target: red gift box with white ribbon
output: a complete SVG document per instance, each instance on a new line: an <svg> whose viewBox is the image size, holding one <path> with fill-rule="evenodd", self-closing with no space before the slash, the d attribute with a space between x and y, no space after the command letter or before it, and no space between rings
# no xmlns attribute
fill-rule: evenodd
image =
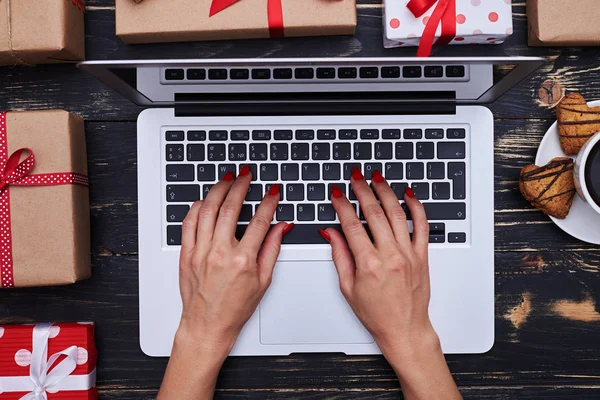
<svg viewBox="0 0 600 400"><path fill-rule="evenodd" d="M42 323L34 325L0 325L0 400L92 400L98 397L95 385L96 373L97 352L94 341L94 324L86 322L69 322L65 323Z"/></svg>

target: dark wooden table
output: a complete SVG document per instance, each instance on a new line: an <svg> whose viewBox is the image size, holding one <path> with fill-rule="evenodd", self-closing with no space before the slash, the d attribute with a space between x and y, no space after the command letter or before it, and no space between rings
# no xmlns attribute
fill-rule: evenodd
<svg viewBox="0 0 600 400"><path fill-rule="evenodd" d="M548 65L490 107L496 118L495 150L496 318L496 344L488 354L446 357L465 398L561 398L599 399L600 393L600 249L567 236L539 211L533 210L517 191L520 167L533 162L538 143L556 116L541 88L547 79L569 91L580 91L588 99L600 99L600 54L596 48L529 48L526 44L527 29L524 0L517 0L514 6L515 33L503 46L456 46L438 50L437 56L539 55L548 57ZM91 320L97 323L96 341L99 349L98 385L102 399L154 398L168 359L145 357L138 345L137 221L136 194L136 119L140 109L71 64L51 66L0 68L0 110L63 108L86 118L91 200L93 279L66 287L0 291L0 324L71 320ZM385 360L379 356L348 357L334 354L313 354L288 357L241 357L228 359L220 376L216 398L365 398L400 398L399 384ZM381 0L358 0L359 23L356 36L125 46L115 35L113 0L89 0L86 15L87 59L333 56L413 56L416 49L385 50L382 46Z"/></svg>

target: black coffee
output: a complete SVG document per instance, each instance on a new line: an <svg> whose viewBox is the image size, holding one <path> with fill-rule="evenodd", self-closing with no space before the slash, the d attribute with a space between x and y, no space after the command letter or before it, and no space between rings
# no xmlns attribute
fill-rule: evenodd
<svg viewBox="0 0 600 400"><path fill-rule="evenodd" d="M588 157L584 173L585 173L585 179L586 185L591 196L598 206L600 206L600 143L599 141L592 149Z"/></svg>

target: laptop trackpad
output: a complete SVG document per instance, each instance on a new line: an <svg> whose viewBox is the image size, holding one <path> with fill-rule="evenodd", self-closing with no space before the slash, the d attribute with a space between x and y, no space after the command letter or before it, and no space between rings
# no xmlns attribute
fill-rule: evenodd
<svg viewBox="0 0 600 400"><path fill-rule="evenodd" d="M340 292L337 273L331 260L312 262L281 262L276 265L271 286L259 307L260 323L260 340L262 344L370 344L374 340L358 320Z"/></svg>

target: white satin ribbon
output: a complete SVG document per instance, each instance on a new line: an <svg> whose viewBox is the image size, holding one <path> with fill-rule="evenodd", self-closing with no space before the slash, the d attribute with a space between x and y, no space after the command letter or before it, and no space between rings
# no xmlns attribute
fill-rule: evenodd
<svg viewBox="0 0 600 400"><path fill-rule="evenodd" d="M48 357L48 346L51 324L43 323L35 326L33 330L33 345L30 368L30 376L16 377L0 377L0 392L29 392L20 399L23 400L47 400L47 393L55 393L62 390L88 390L95 386L96 368L90 374L70 376L77 366L77 346L71 346ZM50 371L50 369L62 354L66 357Z"/></svg>

